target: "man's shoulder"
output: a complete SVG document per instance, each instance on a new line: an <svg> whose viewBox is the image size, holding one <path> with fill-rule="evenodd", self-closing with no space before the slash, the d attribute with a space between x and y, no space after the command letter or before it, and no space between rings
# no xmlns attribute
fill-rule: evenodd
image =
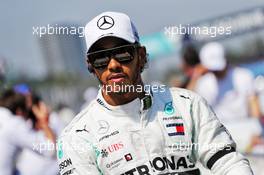
<svg viewBox="0 0 264 175"><path fill-rule="evenodd" d="M178 96L185 99L192 99L196 97L197 96L198 96L196 93L190 90L182 88L172 87L170 88L169 88L173 95L174 94L176 96Z"/></svg>
<svg viewBox="0 0 264 175"><path fill-rule="evenodd" d="M166 88L164 91L154 94L154 103L156 106L156 108L164 109L167 106L172 104L180 110L182 110L181 112L189 113L191 108L195 106L195 104L202 98L194 92L191 91L186 89L174 87L170 87L172 88Z"/></svg>
<svg viewBox="0 0 264 175"><path fill-rule="evenodd" d="M91 112L95 106L95 101L92 101L89 105L80 111L73 119L63 130L60 136L60 138L61 138L65 137L70 136L75 133L76 133L76 131L80 130L81 127L84 127L84 129L88 129L89 125L87 124L91 122L90 116L91 118L90 112L91 114Z"/></svg>
<svg viewBox="0 0 264 175"><path fill-rule="evenodd" d="M164 91L160 91L158 94L159 98L167 98L176 99L189 100L191 101L196 98L200 96L198 95L194 92L186 89L175 87L166 87Z"/></svg>

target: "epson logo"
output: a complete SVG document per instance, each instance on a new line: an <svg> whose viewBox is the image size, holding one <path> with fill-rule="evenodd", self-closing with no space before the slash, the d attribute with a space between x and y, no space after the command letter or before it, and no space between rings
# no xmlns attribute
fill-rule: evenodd
<svg viewBox="0 0 264 175"><path fill-rule="evenodd" d="M65 160L59 164L59 170L61 171L65 168L71 165L72 165L72 163L71 159L67 159Z"/></svg>
<svg viewBox="0 0 264 175"><path fill-rule="evenodd" d="M73 174L73 173L75 169L74 167L73 169L71 169L62 174L63 175L68 175Z"/></svg>

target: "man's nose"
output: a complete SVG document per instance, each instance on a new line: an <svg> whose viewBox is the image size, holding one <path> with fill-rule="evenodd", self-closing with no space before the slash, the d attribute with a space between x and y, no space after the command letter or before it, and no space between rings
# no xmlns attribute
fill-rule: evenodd
<svg viewBox="0 0 264 175"><path fill-rule="evenodd" d="M113 58L112 57L108 65L108 69L113 72L120 72L121 68L122 69L121 65L118 61Z"/></svg>

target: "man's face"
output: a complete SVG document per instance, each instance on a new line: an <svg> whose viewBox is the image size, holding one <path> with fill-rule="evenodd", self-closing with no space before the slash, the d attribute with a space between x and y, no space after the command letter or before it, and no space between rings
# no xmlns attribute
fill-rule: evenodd
<svg viewBox="0 0 264 175"><path fill-rule="evenodd" d="M107 49L111 50L103 52L105 53L109 52L108 64L103 64L106 65L100 68L93 66L95 75L96 75L104 89L109 93L113 93L113 92L121 94L126 93L128 85L137 85L141 80L140 74L143 67L146 61L146 52L144 47L136 46L125 41L124 40L112 37L105 37L94 44L91 49L90 53L98 51L102 51ZM99 56L96 61L100 63L100 58L104 56Z"/></svg>

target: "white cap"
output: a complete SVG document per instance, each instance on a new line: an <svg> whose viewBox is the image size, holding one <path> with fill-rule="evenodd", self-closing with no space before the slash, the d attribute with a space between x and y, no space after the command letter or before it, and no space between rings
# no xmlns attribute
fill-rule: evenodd
<svg viewBox="0 0 264 175"><path fill-rule="evenodd" d="M227 65L225 56L225 52L224 47L220 44L216 42L211 42L202 47L202 48L199 55L200 57L201 64L207 68L209 70L216 71L220 71L224 69L225 69L226 65Z"/></svg>
<svg viewBox="0 0 264 175"><path fill-rule="evenodd" d="M105 12L101 14L92 19L91 21L86 24L85 29L85 37L87 49L89 52L90 47L97 41L102 38L107 36L111 36L123 39L131 43L138 42L139 42L139 38L138 33L135 27L130 19L126 14L115 12Z"/></svg>

